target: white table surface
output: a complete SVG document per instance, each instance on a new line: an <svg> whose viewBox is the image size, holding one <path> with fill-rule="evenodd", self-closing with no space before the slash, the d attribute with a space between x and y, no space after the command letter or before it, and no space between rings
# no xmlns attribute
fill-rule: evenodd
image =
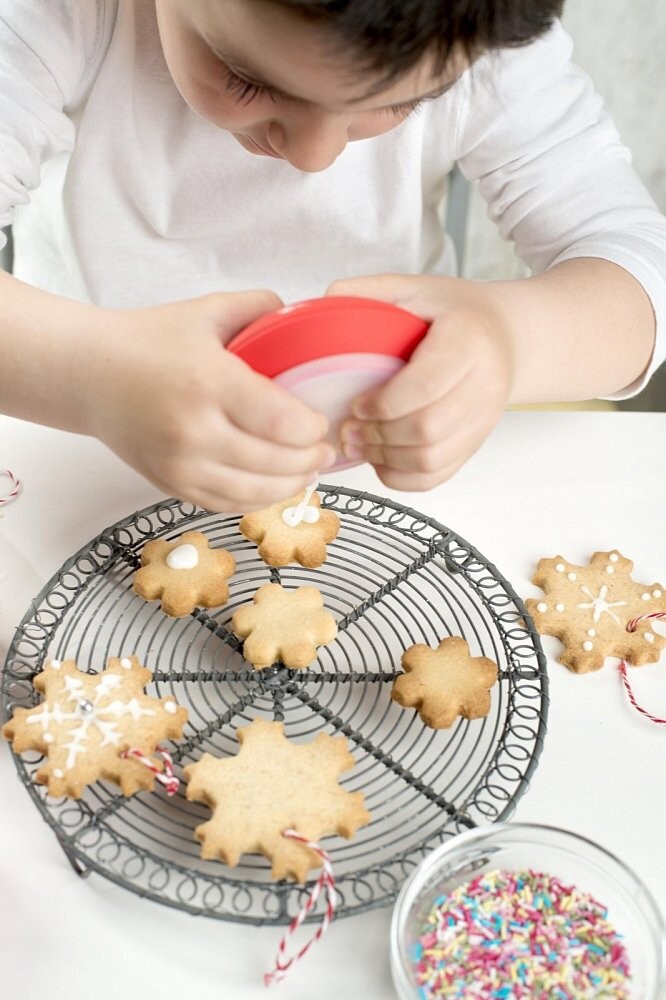
<svg viewBox="0 0 666 1000"><path fill-rule="evenodd" d="M189 915L138 897L96 875L79 880L18 779L7 745L0 747L0 996L20 1000L112 1000L260 998L268 995L260 976L272 963L281 929L248 927ZM583 564L594 550L616 548L635 562L635 580L666 583L666 414L603 412L508 412L481 450L453 480L428 494L399 494L385 489L367 466L348 471L326 480L392 497L433 516L469 540L502 571L522 597L540 595L529 581L538 557L559 554ZM666 728L648 722L627 706L614 660L594 675L574 676L556 661L559 642L544 638L551 683L551 708L544 752L528 793L519 801L514 820L559 825L592 837L625 860L649 885L663 912L666 908L666 799L661 781L666 750ZM0 417L0 466L14 469L25 485L20 498L0 511L0 650L6 648L14 628L31 599L68 556L113 521L159 499L159 493L96 441ZM339 920L273 994L292 1000L381 1000L393 998L388 959L389 908ZM666 659L631 673L636 694L654 713L666 716Z"/></svg>

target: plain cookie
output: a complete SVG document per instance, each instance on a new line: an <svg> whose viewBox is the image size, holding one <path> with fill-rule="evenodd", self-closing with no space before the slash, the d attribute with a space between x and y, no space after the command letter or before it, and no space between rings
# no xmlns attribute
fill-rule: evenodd
<svg viewBox="0 0 666 1000"><path fill-rule="evenodd" d="M497 680L497 664L486 657L471 657L466 640L459 637L449 637L442 640L436 650L424 644L413 645L402 654L402 665L405 672L394 681L391 697L402 706L415 708L426 725L436 729L449 728L458 716L471 720L486 716L490 708L490 689Z"/></svg>
<svg viewBox="0 0 666 1000"><path fill-rule="evenodd" d="M185 767L188 800L206 803L213 811L211 819L195 829L195 836L203 845L201 854L204 859L218 859L234 867L244 853L262 854L272 862L272 876L276 879L289 878L304 883L309 871L322 865L319 856L304 845L282 836L283 830L292 829L308 839L318 842L322 837L335 834L351 839L359 827L371 821L360 792L347 792L338 783L339 775L355 766L345 738L320 734L310 743L296 743L285 738L283 723L256 719L250 725L237 730L240 750L233 758L221 759L205 753L198 762Z"/></svg>

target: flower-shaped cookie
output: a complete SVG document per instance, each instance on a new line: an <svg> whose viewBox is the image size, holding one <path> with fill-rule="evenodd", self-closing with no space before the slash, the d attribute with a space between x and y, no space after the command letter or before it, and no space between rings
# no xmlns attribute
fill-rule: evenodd
<svg viewBox="0 0 666 1000"><path fill-rule="evenodd" d="M337 634L337 625L332 615L324 609L322 596L316 588L303 586L291 591L286 590L279 584L270 583L263 586L255 593L252 604L241 607L232 615L232 629L237 637L244 640L243 655L257 670L280 661L287 667L294 669L305 668L317 658L317 647L331 642Z"/></svg>
<svg viewBox="0 0 666 1000"><path fill-rule="evenodd" d="M14 752L36 750L48 756L48 760L36 773L35 782L47 785L49 795L79 798L86 785L99 779L109 779L119 784L124 795L131 795L141 788L151 790L154 785L154 776L146 767L132 759L123 758L121 754L132 747L149 756L162 740L180 738L188 713L170 697L160 699L147 696L142 689L152 677L151 671L143 667L135 656L120 658L110 658L104 671L92 675L79 671L73 660L51 660L34 679L34 687L44 695L44 700L32 709L17 708L11 720L3 726L2 735L13 743Z"/></svg>
<svg viewBox="0 0 666 1000"><path fill-rule="evenodd" d="M466 640L459 637L449 637L442 640L436 650L424 644L412 645L402 655L402 666L406 672L393 681L392 698L402 706L416 708L423 722L434 729L449 728L459 715L469 720L486 716L490 708L490 689L497 680L497 664L485 657L471 657Z"/></svg>
<svg viewBox="0 0 666 1000"><path fill-rule="evenodd" d="M555 636L563 643L564 649L558 660L575 673L586 673L602 668L605 657L616 656L635 666L658 661L666 639L652 630L650 622L639 622L633 631L627 631L627 625L640 616L666 611L666 588L660 584L644 585L631 580L632 562L616 550L595 552L587 566L583 567L570 563L561 556L539 560L532 582L544 590L544 599L527 599L525 603L539 633Z"/></svg>
<svg viewBox="0 0 666 1000"><path fill-rule="evenodd" d="M288 878L304 883L310 869L320 866L320 857L302 844L282 836L283 831L292 828L312 842L335 833L350 839L359 827L369 822L370 816L364 807L362 792L346 792L337 782L338 776L355 765L344 738L319 734L312 742L297 744L285 738L282 723L256 719L250 725L238 730L240 750L235 757L220 759L205 753L199 761L185 768L188 800L204 802L213 810L213 818L196 828L195 835L203 844L202 858L216 858L234 867L243 853L260 853L272 861L272 876L277 879Z"/></svg>
<svg viewBox="0 0 666 1000"><path fill-rule="evenodd" d="M260 557L271 567L282 567L295 562L307 568L317 568L325 561L327 544L337 537L340 525L339 517L331 510L322 509L319 494L313 493L304 505L305 492L297 496L258 511L245 514L239 524L240 531L250 540L257 544Z"/></svg>
<svg viewBox="0 0 666 1000"><path fill-rule="evenodd" d="M133 588L136 593L147 600L161 599L161 608L168 616L181 617L192 612L196 606L210 608L222 605L228 600L229 592L227 581L234 571L235 563L233 556L224 549L211 549L204 533L194 531L185 533L174 541L154 540L147 543L141 553L142 567L135 573Z"/></svg>

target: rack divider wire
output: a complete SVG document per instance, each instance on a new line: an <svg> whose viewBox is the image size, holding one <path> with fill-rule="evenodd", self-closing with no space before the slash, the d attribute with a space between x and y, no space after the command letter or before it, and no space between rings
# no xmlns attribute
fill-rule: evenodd
<svg viewBox="0 0 666 1000"><path fill-rule="evenodd" d="M287 568L270 571L238 529L238 516L214 514L173 499L156 504L111 525L69 559L35 599L17 629L7 657L1 684L3 720L18 706L31 707L39 701L31 681L49 659L75 659L81 670L103 671L108 657L135 654L154 674L147 693L160 697L170 695L190 712L183 739L170 745L177 773L206 752L223 757L238 752L236 729L257 717L282 721L288 739L308 742L320 732L346 736L356 767L340 779L348 791L362 791L373 820L348 842L338 837L325 839L337 879L338 917L392 903L408 873L430 849L470 827L509 818L537 764L546 730L548 687L545 659L532 622L520 598L496 568L467 541L435 520L387 499L339 487L319 485L322 506L337 511L342 527L320 569ZM33 780L42 758L37 752L14 755L18 774L78 874L98 873L137 894L197 914L255 924L287 924L300 908L309 888L271 880L269 864L263 857L245 854L236 868L201 859L193 829L211 815L205 806L187 802L183 790L170 799L161 787L125 799L114 785L101 781L87 787L80 800L50 798ZM438 731L425 726L413 710L400 707L390 697L392 681L401 671L401 653L414 642L436 646L446 635L462 635L474 656L490 656L500 669L488 716ZM290 670L279 664L257 672L242 657L242 645L229 630L232 613L270 579L288 588L316 585L338 624L338 636L307 670ZM133 593L132 582L143 545L152 538L174 539L192 528L204 532L213 546L229 549L237 560L227 606L173 620Z"/></svg>

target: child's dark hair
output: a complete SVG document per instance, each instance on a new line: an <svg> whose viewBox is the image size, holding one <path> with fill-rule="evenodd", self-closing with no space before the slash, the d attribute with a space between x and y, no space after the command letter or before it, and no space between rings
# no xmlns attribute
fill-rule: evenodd
<svg viewBox="0 0 666 1000"><path fill-rule="evenodd" d="M384 81L396 79L413 67L427 54L434 56L436 70L441 72L454 50L461 49L471 59L486 50L524 45L543 34L561 13L565 0L272 0L322 27L338 49L343 46L368 70L378 72Z"/></svg>

